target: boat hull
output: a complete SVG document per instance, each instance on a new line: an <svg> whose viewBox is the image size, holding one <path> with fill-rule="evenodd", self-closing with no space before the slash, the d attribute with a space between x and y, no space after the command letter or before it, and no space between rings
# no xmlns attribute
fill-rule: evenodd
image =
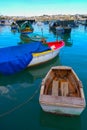
<svg viewBox="0 0 87 130"><path fill-rule="evenodd" d="M80 106L79 107L77 106L70 106L70 104L64 105L59 105L62 103L58 104L51 104L47 103L47 105L45 101L45 103L42 101L40 101L40 104L43 111L55 114L64 115L69 115L78 116L83 112L84 108Z"/></svg>
<svg viewBox="0 0 87 130"><path fill-rule="evenodd" d="M60 49L58 49L54 51L53 50L46 52L44 52L40 54L35 54L37 55L34 54L33 58L29 65L28 66L28 67L33 66L44 63L51 60L56 57L59 53Z"/></svg>

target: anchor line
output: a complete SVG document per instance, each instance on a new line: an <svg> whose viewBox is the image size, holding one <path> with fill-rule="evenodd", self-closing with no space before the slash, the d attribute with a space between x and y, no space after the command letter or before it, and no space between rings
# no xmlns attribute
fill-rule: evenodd
<svg viewBox="0 0 87 130"><path fill-rule="evenodd" d="M0 117L3 117L10 114L11 113L17 110L22 107L29 102L35 97L39 90L40 86L39 85L38 89L36 89L32 96L24 102L21 104L20 104L17 106L8 111L4 113L0 114Z"/></svg>

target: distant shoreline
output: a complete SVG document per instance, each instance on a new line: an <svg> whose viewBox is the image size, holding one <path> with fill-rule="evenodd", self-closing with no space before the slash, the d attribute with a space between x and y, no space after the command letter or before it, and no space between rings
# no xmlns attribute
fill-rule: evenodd
<svg viewBox="0 0 87 130"><path fill-rule="evenodd" d="M57 20L59 19L62 20L83 20L87 19L87 14L80 14L70 15L70 14L68 15L64 14L65 15L60 14L58 15L49 15L35 16L30 17L22 16L6 16L2 15L0 16L0 20L4 19L5 20L11 20L9 19L15 20L19 20L23 19L28 20L43 21Z"/></svg>

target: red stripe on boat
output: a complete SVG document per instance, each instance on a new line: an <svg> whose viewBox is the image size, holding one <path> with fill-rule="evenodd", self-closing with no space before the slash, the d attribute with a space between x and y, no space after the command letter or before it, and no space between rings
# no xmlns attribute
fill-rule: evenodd
<svg viewBox="0 0 87 130"><path fill-rule="evenodd" d="M54 49L55 50L64 46L64 44L65 46L64 41L56 41L52 42L47 42L47 43L49 47Z"/></svg>

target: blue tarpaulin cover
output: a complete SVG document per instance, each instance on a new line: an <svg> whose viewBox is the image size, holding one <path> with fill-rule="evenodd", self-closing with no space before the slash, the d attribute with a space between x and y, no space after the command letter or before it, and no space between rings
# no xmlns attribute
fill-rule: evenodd
<svg viewBox="0 0 87 130"><path fill-rule="evenodd" d="M45 46L40 42L33 42L29 44L24 44L16 46L7 47L3 48L0 48L0 73L7 75L8 74L13 74L22 70L26 68L29 63L31 62L32 58L33 58L32 53L42 52L48 50L50 50L50 48L46 46Z"/></svg>

